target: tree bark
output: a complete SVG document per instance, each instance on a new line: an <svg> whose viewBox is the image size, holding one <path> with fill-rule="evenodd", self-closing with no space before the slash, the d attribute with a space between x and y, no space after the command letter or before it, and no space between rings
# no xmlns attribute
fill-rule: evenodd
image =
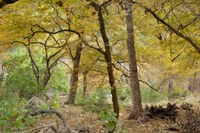
<svg viewBox="0 0 200 133"><path fill-rule="evenodd" d="M130 73L130 83L132 95L132 107L133 105L132 111L129 117L130 119L135 118L133 119L137 119L139 115L140 115L143 110L142 107L140 91L139 84L138 74L137 70L137 66L136 55L135 48L134 43L135 45L134 38L133 20L132 11L132 3L128 2L130 1L125 1L125 3L126 9L125 7L126 15L127 33L127 41L128 57Z"/></svg>
<svg viewBox="0 0 200 133"><path fill-rule="evenodd" d="M197 91L200 92L200 72L195 72L193 76L193 77L190 78L189 85L189 90L193 92Z"/></svg>
<svg viewBox="0 0 200 133"><path fill-rule="evenodd" d="M172 92L174 88L174 86L173 77L171 77L169 78L168 91L168 101L172 100Z"/></svg>
<svg viewBox="0 0 200 133"><path fill-rule="evenodd" d="M85 70L83 73L83 96L85 97L87 93L87 76L89 71Z"/></svg>
<svg viewBox="0 0 200 133"><path fill-rule="evenodd" d="M117 94L115 82L115 80L113 72L112 60L110 47L108 37L107 37L105 25L103 16L100 6L98 9L98 20L99 22L101 35L104 43L105 50L104 55L107 65L107 70L109 79L109 83L111 88L112 101L113 105L113 108L114 112L118 115L116 116L118 119L119 113L119 106Z"/></svg>
<svg viewBox="0 0 200 133"><path fill-rule="evenodd" d="M67 104L75 104L75 100L76 92L78 85L78 81L79 67L81 56L81 52L83 48L82 46L82 42L78 47L76 51L75 57L72 57L73 63L73 69L70 82L70 88L71 86L70 92L68 96L68 98L66 102L64 103Z"/></svg>

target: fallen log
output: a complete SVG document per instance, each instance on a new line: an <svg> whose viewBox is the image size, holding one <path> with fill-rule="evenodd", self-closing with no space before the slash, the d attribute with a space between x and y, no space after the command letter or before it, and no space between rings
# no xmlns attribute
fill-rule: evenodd
<svg viewBox="0 0 200 133"><path fill-rule="evenodd" d="M174 122L176 121L176 117L178 113L177 109L179 108L175 105L177 104L172 104L168 103L166 108L165 108L162 106L152 106L150 107L146 106L145 111L146 111L146 115L150 117L151 118L157 117L163 119L168 119Z"/></svg>

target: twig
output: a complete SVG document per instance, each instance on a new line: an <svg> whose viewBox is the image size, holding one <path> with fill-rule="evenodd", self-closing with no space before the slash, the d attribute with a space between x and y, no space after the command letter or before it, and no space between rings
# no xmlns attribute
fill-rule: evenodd
<svg viewBox="0 0 200 133"><path fill-rule="evenodd" d="M37 130L41 128L50 127L56 125L56 123L55 123L48 125L44 125L40 126L30 129L22 131L16 132L13 133L30 133L32 131Z"/></svg>

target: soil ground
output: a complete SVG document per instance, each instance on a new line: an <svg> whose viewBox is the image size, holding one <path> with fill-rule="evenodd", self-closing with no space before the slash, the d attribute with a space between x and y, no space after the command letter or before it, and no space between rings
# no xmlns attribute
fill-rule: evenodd
<svg viewBox="0 0 200 133"><path fill-rule="evenodd" d="M186 112L188 111L181 108L180 109L181 104L185 102L186 101L193 105L192 109L198 112L199 112L199 103L198 99L191 99L195 97L188 97L190 98L183 100L185 101L173 101L176 102L178 107L179 107L178 112L178 114L176 118L176 122L171 121L166 119L162 119L154 117L154 118L145 117L141 117L137 120L127 120L129 114L131 110L131 107L127 106L123 108L120 112L119 118L117 126L117 132L115 133L181 133L180 128L182 127L178 126L179 121L183 122L189 119L189 120L196 119L195 116L191 117L186 116ZM65 105L65 107L59 108L57 111L61 113L64 117L66 121L67 127L69 128L70 132L71 133L108 133L106 126L104 126L102 122L96 113L85 111L83 107L79 106L71 105ZM52 125L60 129L62 128L62 124L61 121L56 115L52 114L45 114L41 115L38 115L36 124L28 129L28 130L21 132L24 133L55 133L49 127ZM167 129L172 128L179 129L179 131L171 131ZM159 105L166 106L166 102L160 102ZM184 132L187 133L189 132ZM199 132L194 132L197 133Z"/></svg>
<svg viewBox="0 0 200 133"><path fill-rule="evenodd" d="M181 131L170 131L166 129L173 128L179 128L177 124L169 120L157 118L146 118L141 117L137 120L127 120L127 118L130 112L130 108L126 107L123 111L121 111L117 127L118 127L118 129L117 133L178 133ZM78 106L75 106L69 105L64 108L59 109L59 112L65 117L67 126L70 130L70 133L108 133L108 132L96 113L88 112L84 111L82 107ZM35 127L29 127L31 128L23 133L53 133L53 131L48 129L49 125L53 125L60 128L59 126L62 125L61 120L54 115L50 115L49 114L45 115L41 115L37 116L37 124L33 126ZM185 119L185 110L182 109L178 109L178 115L177 120L180 120Z"/></svg>

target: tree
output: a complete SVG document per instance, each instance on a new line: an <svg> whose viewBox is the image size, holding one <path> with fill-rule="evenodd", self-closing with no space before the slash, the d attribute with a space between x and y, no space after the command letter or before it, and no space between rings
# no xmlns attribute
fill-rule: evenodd
<svg viewBox="0 0 200 133"><path fill-rule="evenodd" d="M71 86L69 95L68 96L68 100L67 98L66 104L74 104L75 102L76 91L78 87L78 81L79 71L79 67L81 56L81 52L83 48L82 46L82 42L83 41L79 42L79 44L76 49L75 55L74 57L72 53L70 50L70 55L72 59L73 65L72 73L71 75L70 86Z"/></svg>
<svg viewBox="0 0 200 133"><path fill-rule="evenodd" d="M191 26L198 23L199 13L199 8L198 10L199 4L196 2L182 2L184 1L177 2L173 2L173 3L169 1L163 2L160 5L162 6L158 7L159 3L157 0L156 2L154 2L156 10L150 8L142 5L145 10L151 14L156 20L164 25L170 30L178 36L186 41L200 54L200 48L199 41L195 38L198 38L194 35L189 35L185 29L186 29L191 32L189 29ZM160 8L160 14L165 14L163 15L165 16L161 17L155 13L159 11ZM188 18L183 18L185 19L189 19L186 21L181 21L183 16L185 16ZM167 22L167 19L174 21L173 24L170 24L170 22ZM167 4L171 6L170 7L166 6ZM174 20L173 18L175 18L175 22ZM188 17L189 15L191 17ZM164 13L162 12L165 11ZM190 29L192 29L191 27Z"/></svg>
<svg viewBox="0 0 200 133"><path fill-rule="evenodd" d="M72 30L68 29L63 29L57 31L51 30L53 31L49 31L39 25L36 25L30 29L32 33L26 37L25 36L26 41L22 42L23 41L14 41L14 43L19 43L26 47L31 63L32 69L38 85L38 87L44 90L48 83L50 79L54 68L57 64L60 58L64 57L66 52L65 53L65 49L68 44L68 43L60 41L59 41L58 37L53 36L66 31L71 31L76 34L77 33ZM35 52L39 49L42 51L44 60L43 63L44 63L43 70L41 70L41 66L38 65L37 60L33 56L37 54ZM43 39L46 38L46 40Z"/></svg>
<svg viewBox="0 0 200 133"><path fill-rule="evenodd" d="M103 54L107 64L107 70L109 79L109 83L111 88L112 101L113 105L113 109L114 111L117 115L116 117L118 118L119 114L119 105L117 95L115 80L113 72L113 67L112 63L111 50L109 40L107 36L106 31L104 20L103 14L102 12L103 8L101 7L106 6L107 2L104 2L104 3L100 5L92 1L90 4L97 12L98 14L98 21L100 29L101 35L102 37L105 50L105 52L103 49L99 48L96 49Z"/></svg>
<svg viewBox="0 0 200 133"><path fill-rule="evenodd" d="M127 45L128 55L129 67L130 79L130 83L132 95L132 104L133 108L131 113L129 117L129 118L133 118L137 119L140 114L141 114L143 110L142 107L140 91L139 84L138 76L137 65L136 56L134 38L133 20L132 11L132 3L128 1L125 1L126 20L127 28Z"/></svg>

